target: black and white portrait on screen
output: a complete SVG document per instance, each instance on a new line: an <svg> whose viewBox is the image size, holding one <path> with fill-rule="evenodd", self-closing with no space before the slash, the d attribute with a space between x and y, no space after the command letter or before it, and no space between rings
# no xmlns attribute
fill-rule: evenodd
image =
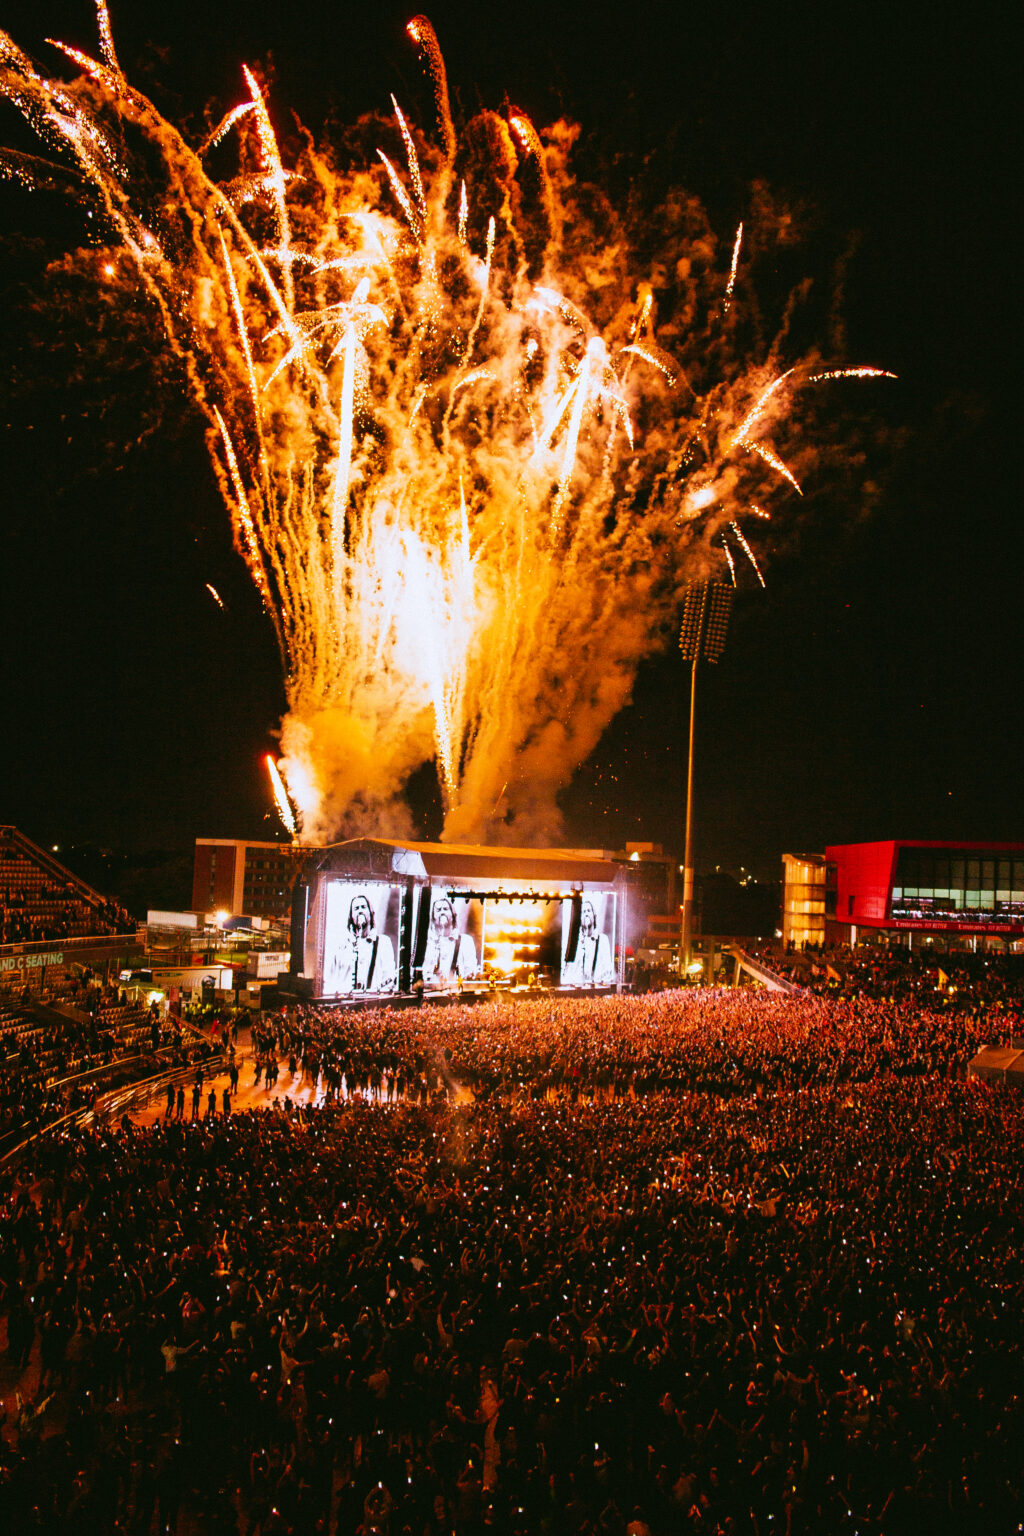
<svg viewBox="0 0 1024 1536"><path fill-rule="evenodd" d="M325 920L324 968L323 991L326 996L393 993L398 986L394 936L386 930L397 923L397 911L392 922L392 907L397 907L397 895L387 883L379 883L357 886L344 882L334 882L328 887Z"/></svg>
<svg viewBox="0 0 1024 1536"><path fill-rule="evenodd" d="M596 892L589 892L583 895L580 907L578 936L574 955L570 953L572 934L572 901L563 901L561 984L567 986L594 987L613 985L616 979L613 955L613 941L615 902L614 896Z"/></svg>
<svg viewBox="0 0 1024 1536"><path fill-rule="evenodd" d="M428 989L444 989L476 975L478 971L478 959L475 941L470 933L460 929L456 911L456 905L445 892L434 894L431 908L430 923L422 969L423 984ZM459 903L463 908L463 922L468 916L469 903ZM425 893L420 900L427 899Z"/></svg>

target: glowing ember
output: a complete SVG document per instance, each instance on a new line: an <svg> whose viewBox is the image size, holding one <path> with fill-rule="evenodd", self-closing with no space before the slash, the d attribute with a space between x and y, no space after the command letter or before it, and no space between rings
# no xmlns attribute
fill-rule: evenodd
<svg viewBox="0 0 1024 1536"><path fill-rule="evenodd" d="M738 519L763 512L766 483L801 488L766 436L783 431L792 391L813 380L880 376L876 368L825 368L818 357L781 372L774 351L749 373L730 361L722 338L693 323L698 304L721 319L734 297L743 230L737 231L727 279L696 276L686 248L715 242L697 206L678 193L645 226L645 242L659 252L646 273L630 268L628 229L567 170L574 130L561 122L540 133L521 111L479 113L455 135L442 56L430 21L418 15L407 28L433 84L438 148L395 107L386 140L345 155L302 134L286 167L259 79L245 68L245 97L195 150L120 73L104 0L99 0L100 60L63 48L83 75L69 83L46 77L0 32L0 86L60 161L5 152L0 170L22 184L77 190L132 262L111 259L102 270L153 307L188 377L240 551L274 625L287 677L281 764L266 760L284 824L310 840L371 824L380 832L406 830L402 790L413 769L436 758L450 839L492 837L514 821L516 839L557 832L556 795L629 695L638 662L666 630L684 580L723 552L736 579L727 528L763 579ZM229 135L238 139L238 174L218 182L208 161L224 162Z"/></svg>

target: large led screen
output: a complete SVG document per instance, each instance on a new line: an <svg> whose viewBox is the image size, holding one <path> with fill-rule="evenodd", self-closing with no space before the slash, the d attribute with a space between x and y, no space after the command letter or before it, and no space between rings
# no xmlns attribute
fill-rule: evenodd
<svg viewBox="0 0 1024 1536"><path fill-rule="evenodd" d="M601 987L614 985L616 978L614 959L615 927L615 893L587 891L575 899L565 899L562 903L562 940L560 982L564 987Z"/></svg>
<svg viewBox="0 0 1024 1536"><path fill-rule="evenodd" d="M326 997L358 995L380 995L396 992L398 980L396 957L399 948L400 890L384 882L357 883L345 880L334 880L327 883L325 899L322 995Z"/></svg>
<svg viewBox="0 0 1024 1536"><path fill-rule="evenodd" d="M454 898L445 889L424 887L417 890L417 950L412 969L420 971L425 989L429 991L445 991L480 974L483 930L481 900Z"/></svg>

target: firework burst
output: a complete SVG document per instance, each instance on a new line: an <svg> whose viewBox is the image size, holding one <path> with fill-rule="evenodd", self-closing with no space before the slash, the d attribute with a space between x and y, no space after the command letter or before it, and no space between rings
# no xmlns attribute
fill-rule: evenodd
<svg viewBox="0 0 1024 1536"><path fill-rule="evenodd" d="M634 267L624 226L592 213L566 166L573 131L561 122L540 133L523 112L483 112L455 132L440 46L424 16L408 26L433 88L436 123L422 135L398 106L370 153L349 155L304 136L283 155L258 75L244 70L245 97L194 147L123 76L102 0L99 59L57 45L80 73L70 83L48 76L0 33L0 87L56 157L2 156L0 168L26 185L68 188L87 199L130 260L206 419L208 444L236 541L274 627L284 664L288 704L279 763L267 759L280 814L310 840L361 826L403 831L401 791L411 771L432 756L438 764L449 838L555 833L555 796L629 695L638 661L660 642L684 581L723 554L735 576L730 537L764 581L741 524L773 492L800 491L796 475L771 442L800 386L833 378L877 376L879 369L828 367L818 358L780 369L776 356L708 378L707 358L721 351L710 327L732 325L743 276L740 226L723 274L709 229L679 202L663 214L662 246L675 254L674 279ZM233 175L213 175L234 142Z"/></svg>

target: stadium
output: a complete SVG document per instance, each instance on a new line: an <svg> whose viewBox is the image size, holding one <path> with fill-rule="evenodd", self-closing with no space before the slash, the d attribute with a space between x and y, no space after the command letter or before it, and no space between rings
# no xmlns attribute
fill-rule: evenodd
<svg viewBox="0 0 1024 1536"><path fill-rule="evenodd" d="M1019 653L1019 531L1008 415L1019 368L1005 325L1018 245L1003 234L1013 179L1014 50L976 14L848 7L449 8L435 19L367 7L94 7L49 0L0 36L4 483L4 724L0 824L0 1527L9 1536L996 1536L1022 1531L1024 898L1019 759L1006 661Z"/></svg>

